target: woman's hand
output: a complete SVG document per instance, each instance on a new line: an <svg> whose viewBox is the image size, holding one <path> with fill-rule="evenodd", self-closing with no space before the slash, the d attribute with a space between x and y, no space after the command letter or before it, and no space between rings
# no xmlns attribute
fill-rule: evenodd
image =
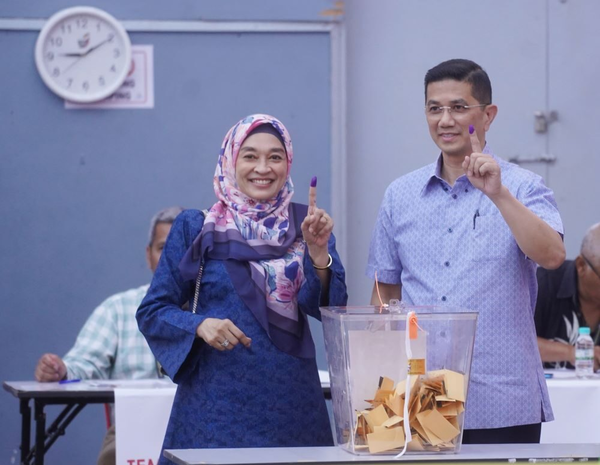
<svg viewBox="0 0 600 465"><path fill-rule="evenodd" d="M246 336L243 332L228 319L207 318L197 327L196 334L212 347L220 351L231 350L240 343L249 349L252 340Z"/></svg>
<svg viewBox="0 0 600 465"><path fill-rule="evenodd" d="M328 242L332 232L334 224L333 219L329 216L325 210L321 209L316 206L316 176L311 181L311 185L309 189L309 204L308 213L301 226L304 240L307 245L310 258L315 265L321 267L325 267L329 262Z"/></svg>

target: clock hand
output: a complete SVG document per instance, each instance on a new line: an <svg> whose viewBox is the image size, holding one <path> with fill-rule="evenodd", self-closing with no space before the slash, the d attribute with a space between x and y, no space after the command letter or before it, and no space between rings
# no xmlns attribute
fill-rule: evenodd
<svg viewBox="0 0 600 465"><path fill-rule="evenodd" d="M85 53L59 53L60 56L73 57L81 57L85 55Z"/></svg>
<svg viewBox="0 0 600 465"><path fill-rule="evenodd" d="M83 55L83 56L87 55L93 51L97 49L114 38L113 34L110 34L107 39L104 40L92 47L87 50Z"/></svg>
<svg viewBox="0 0 600 465"><path fill-rule="evenodd" d="M85 54L83 55L81 55L76 59L69 64L62 72L63 74L67 72L68 70L85 56Z"/></svg>

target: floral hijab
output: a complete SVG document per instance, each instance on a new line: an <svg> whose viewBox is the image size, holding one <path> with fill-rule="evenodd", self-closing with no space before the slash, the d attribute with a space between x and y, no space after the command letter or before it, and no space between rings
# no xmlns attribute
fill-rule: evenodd
<svg viewBox="0 0 600 465"><path fill-rule="evenodd" d="M289 174L293 157L293 150L289 134L281 122L272 116L255 114L243 119L229 130L222 144L213 180L214 190L218 200L210 209L205 218L203 229L192 246L192 258L187 253L179 267L185 266L186 259L196 261L201 257L206 257L223 260L237 292L269 335L274 344L283 351L301 357L314 357L314 348L305 314L298 311L298 293L304 281L303 262L305 251L300 225L306 214L306 206L291 203L293 184ZM238 154L245 139L257 128L266 124L271 125L281 137L287 154L287 178L282 188L274 198L263 201L250 198L237 188L235 168Z"/></svg>

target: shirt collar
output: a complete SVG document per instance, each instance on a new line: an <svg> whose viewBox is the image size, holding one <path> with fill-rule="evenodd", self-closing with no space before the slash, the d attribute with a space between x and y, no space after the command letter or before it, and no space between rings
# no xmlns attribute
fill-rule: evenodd
<svg viewBox="0 0 600 465"><path fill-rule="evenodd" d="M429 173L423 186L420 192L420 195L423 196L426 194L430 186L435 185L435 182L443 184L447 182L442 178L441 173L443 158L441 151L435 163L429 165ZM482 152L482 153L490 155L497 160L497 158L492 151L489 145L487 142ZM465 175L458 177L457 181L460 179L465 178L466 182L470 183Z"/></svg>

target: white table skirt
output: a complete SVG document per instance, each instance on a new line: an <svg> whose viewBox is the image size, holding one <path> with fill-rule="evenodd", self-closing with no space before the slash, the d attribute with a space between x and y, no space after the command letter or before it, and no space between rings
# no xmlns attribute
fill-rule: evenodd
<svg viewBox="0 0 600 465"><path fill-rule="evenodd" d="M547 384L555 419L555 421L542 424L542 431L541 442L550 444L563 443L600 443L600 375L595 375L594 379L576 379L572 370L551 371L553 378L547 380Z"/></svg>

